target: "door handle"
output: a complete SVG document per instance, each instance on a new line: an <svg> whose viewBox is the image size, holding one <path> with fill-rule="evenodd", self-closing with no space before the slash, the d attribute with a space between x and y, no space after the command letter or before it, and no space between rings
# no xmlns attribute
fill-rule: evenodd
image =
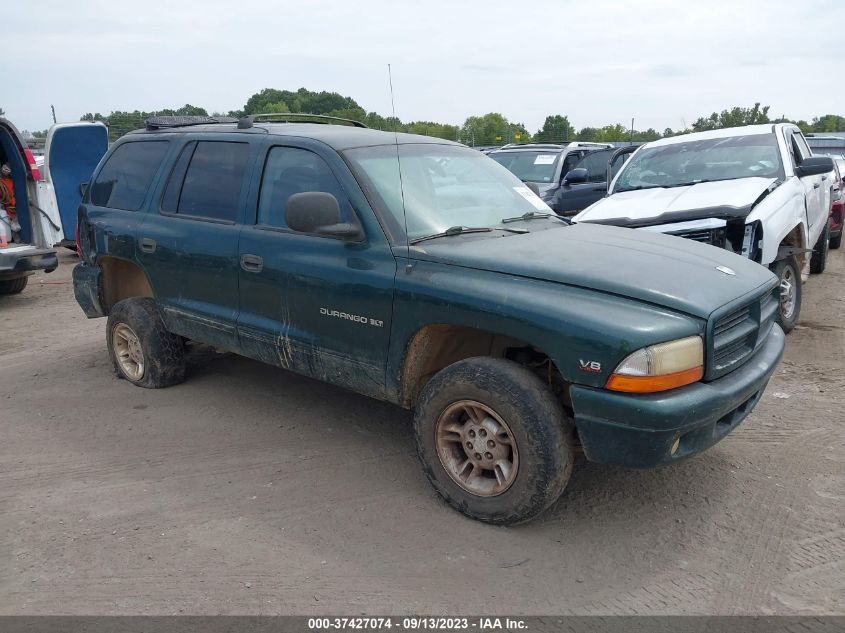
<svg viewBox="0 0 845 633"><path fill-rule="evenodd" d="M820 183L816 183L813 185L814 189L816 189L820 188Z"/></svg>
<svg viewBox="0 0 845 633"><path fill-rule="evenodd" d="M263 259L259 256L251 254L243 254L240 259L242 269L248 272L258 273L262 271L263 267Z"/></svg>
<svg viewBox="0 0 845 633"><path fill-rule="evenodd" d="M155 252L156 248L156 241L150 238L143 237L140 241L140 247L143 252L147 253L151 253Z"/></svg>

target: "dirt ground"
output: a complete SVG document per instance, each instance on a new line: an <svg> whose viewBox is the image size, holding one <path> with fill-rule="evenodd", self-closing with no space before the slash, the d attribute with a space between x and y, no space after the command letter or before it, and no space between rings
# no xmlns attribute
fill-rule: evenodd
<svg viewBox="0 0 845 633"><path fill-rule="evenodd" d="M542 519L518 528L492 528L464 518L436 499L416 460L407 411L236 356L205 351L193 354L186 384L163 390L143 390L114 378L107 358L103 319L87 320L73 299L70 275L76 256L63 252L58 272L34 277L22 295L0 298L0 556L0 614L309 614L414 613L437 614L845 614L845 250L833 252L827 273L806 283L802 324L789 336L786 356L755 412L733 433L705 454L671 467L641 472L590 464L580 459L564 497Z"/></svg>

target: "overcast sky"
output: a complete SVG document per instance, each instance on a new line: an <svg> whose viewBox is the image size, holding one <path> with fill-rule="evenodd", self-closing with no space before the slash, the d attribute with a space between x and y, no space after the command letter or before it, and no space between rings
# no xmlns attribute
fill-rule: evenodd
<svg viewBox="0 0 845 633"><path fill-rule="evenodd" d="M397 114L402 120L431 120L459 124L469 115L497 111L535 132L547 114L567 114L576 128L636 120L636 129L682 127L701 115L736 105L769 104L771 115L807 118L828 113L845 114L845 0L760 1L674 0L440 1L362 0L347 2L320 0L150 0L129 3L116 0L4 0L0 20L3 63L0 105L19 129L39 130L50 126L50 104L55 105L59 122L78 119L83 113L175 107L188 103L219 111L241 108L249 96L265 87L337 91L382 114L390 114L387 63L392 64Z"/></svg>

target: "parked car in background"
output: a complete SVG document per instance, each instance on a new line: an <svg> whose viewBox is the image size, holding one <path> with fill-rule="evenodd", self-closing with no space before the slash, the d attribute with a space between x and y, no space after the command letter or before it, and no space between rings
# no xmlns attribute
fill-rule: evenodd
<svg viewBox="0 0 845 633"><path fill-rule="evenodd" d="M488 153L488 156L505 167L524 182L536 185L537 193L547 205L553 198L567 173L589 152L610 148L612 144L584 142L559 143L561 144L541 143L510 144Z"/></svg>
<svg viewBox="0 0 845 633"><path fill-rule="evenodd" d="M829 218L834 180L832 158L813 156L798 126L790 124L766 124L695 133L654 141L639 148L621 169L611 184L608 195L574 217L574 221L615 225L673 234L729 250L770 268L780 279L781 294L778 319L785 332L792 330L800 314L802 282L808 273L821 273L825 268L829 243Z"/></svg>
<svg viewBox="0 0 845 633"><path fill-rule="evenodd" d="M636 148L631 146L619 149L610 148L589 152L568 172L564 176L560 186L548 202L549 206L558 214L564 216L571 216L587 207L606 195L608 184L631 154Z"/></svg>
<svg viewBox="0 0 845 633"><path fill-rule="evenodd" d="M769 271L737 255L697 244L679 250L677 239L588 224L572 225L556 215L518 178L479 152L443 139L344 126L326 116L289 124L292 114L247 117L235 126L197 118L195 125L174 127L164 119L116 141L97 169L78 210L80 262L73 271L75 297L88 317L106 317L106 342L116 374L141 388L167 387L186 379L185 338L211 344L413 410L417 452L432 487L452 506L469 517L496 524L518 523L535 517L558 498L568 482L579 444L588 460L641 468L674 462L707 449L736 428L758 403L784 349L784 335L776 324L777 280Z"/></svg>
<svg viewBox="0 0 845 633"><path fill-rule="evenodd" d="M830 249L836 249L840 248L842 239L843 227L845 223L845 157L838 155L832 156L837 173L837 178L833 189L830 216Z"/></svg>
<svg viewBox="0 0 845 633"><path fill-rule="evenodd" d="M81 197L80 184L87 181L108 146L107 129L100 123L77 123L52 126L48 134L45 157L41 160L36 159L13 124L8 119L0 118L0 169L3 173L0 183L0 294L17 294L27 286L29 276L38 270L52 271L59 265L54 246L75 245L76 213Z"/></svg>

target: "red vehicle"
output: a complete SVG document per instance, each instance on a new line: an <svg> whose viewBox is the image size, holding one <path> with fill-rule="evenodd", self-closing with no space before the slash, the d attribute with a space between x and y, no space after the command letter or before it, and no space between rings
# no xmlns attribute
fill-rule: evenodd
<svg viewBox="0 0 845 633"><path fill-rule="evenodd" d="M831 249L838 249L841 245L843 229L843 224L845 224L845 157L841 156L832 156L834 162L837 179L833 185L832 202L830 216L830 240L829 245Z"/></svg>

